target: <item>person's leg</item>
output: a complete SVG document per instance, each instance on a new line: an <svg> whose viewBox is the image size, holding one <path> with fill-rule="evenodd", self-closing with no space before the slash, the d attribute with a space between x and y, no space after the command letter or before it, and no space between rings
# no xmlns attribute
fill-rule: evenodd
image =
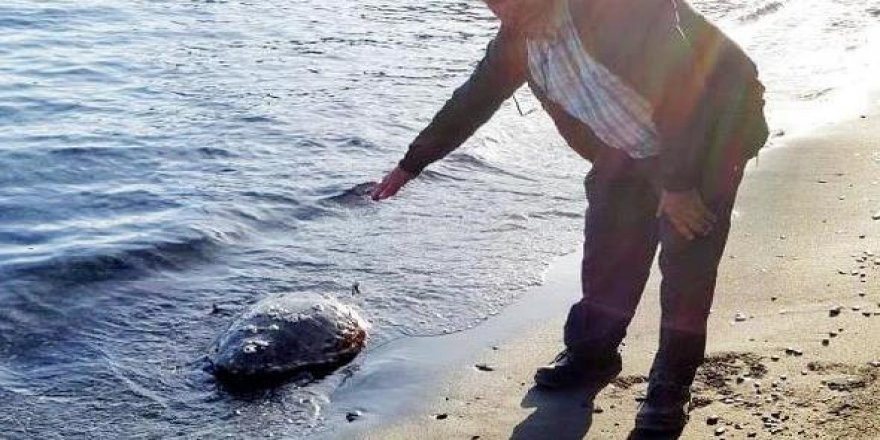
<svg viewBox="0 0 880 440"><path fill-rule="evenodd" d="M536 380L539 385L550 387L566 387L578 377L616 375L620 368L620 358L617 349L633 316L648 278L658 242L656 211L658 200L656 191L640 168L640 163L626 156L622 151L606 149L585 179L588 207L586 212L581 280L583 298L571 307L564 329L565 353L552 366L539 369Z"/></svg>
<svg viewBox="0 0 880 440"><path fill-rule="evenodd" d="M680 235L666 218L662 218L659 225L661 248L659 263L663 279L661 286L661 306L662 310L660 340L660 346L652 368L652 379L689 386L693 380L697 367L703 362L706 340L706 325L714 295L717 272L728 237L731 216L738 189L742 179L744 165L740 148L735 147L741 140L739 135L744 129L742 122L743 118L729 117L717 123L715 130L715 142L728 144L721 148L709 148L714 153L704 158L704 172L701 180L700 191L705 204L717 217L717 221L708 235L689 241Z"/></svg>
<svg viewBox="0 0 880 440"><path fill-rule="evenodd" d="M690 386L705 355L707 321L714 295L718 268L728 237L731 216L737 192L742 179L745 162L761 147L760 143L766 141L767 127L763 112L762 87L753 94L733 93L720 98L728 101L709 105L722 109L709 134L704 155L700 159L703 173L699 189L703 200L718 218L717 223L708 235L689 242L677 233L667 219L661 219L659 229L661 245L660 263L663 280L661 286L661 305L662 311L659 349L652 365L647 396L636 417L636 425L629 439L657 438L651 436L658 434L664 438L677 438L686 424L690 395Z"/></svg>
<svg viewBox="0 0 880 440"><path fill-rule="evenodd" d="M660 265L663 278L661 285L661 304L662 312L659 350L652 368L651 379L689 386L693 380L697 367L702 363L706 344L707 320L714 296L717 271L728 236L733 200L717 200L709 203L709 208L719 219L707 236L688 242L679 235L667 221L661 221L662 248L660 255Z"/></svg>
<svg viewBox="0 0 880 440"><path fill-rule="evenodd" d="M729 149L725 156L707 158L701 193L707 206L717 217L717 221L708 235L689 241L679 234L667 219L661 219L659 229L661 248L659 264L663 277L661 285L661 315L660 346L651 368L648 395L636 419L637 430L680 432L687 421L686 406L689 400L689 390L699 366L703 361L706 343L707 322L714 295L718 267L727 241L734 202L742 176L744 165L734 149Z"/></svg>
<svg viewBox="0 0 880 440"><path fill-rule="evenodd" d="M655 216L658 201L656 193L649 182L636 173L631 160L622 167L599 167L588 176L586 183L588 206L585 221L581 282L583 298L571 307L564 329L564 341L567 348L585 356L605 356L615 351L624 337L646 284L658 243L657 220Z"/></svg>

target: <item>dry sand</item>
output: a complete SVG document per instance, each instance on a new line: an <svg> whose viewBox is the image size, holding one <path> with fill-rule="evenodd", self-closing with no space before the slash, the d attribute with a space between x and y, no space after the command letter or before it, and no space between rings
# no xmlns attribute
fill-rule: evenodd
<svg viewBox="0 0 880 440"><path fill-rule="evenodd" d="M880 242L880 221L871 218L880 211L880 114L870 114L801 139L786 140L786 145L762 151L758 164L752 162L738 200L733 229L719 277L716 299L710 322L709 357L695 384L695 407L682 439L724 438L880 439L880 368L869 364L880 360ZM629 433L656 344L658 321L658 278L656 269L623 348L624 370L621 377L598 395L592 409L581 393L545 393L532 388L533 369L547 362L561 347L562 317L523 331L495 349L487 346L474 360L491 366L486 370L463 364L449 374L426 411L357 437L367 439L623 439ZM578 280L572 277L571 289L578 290Z"/></svg>

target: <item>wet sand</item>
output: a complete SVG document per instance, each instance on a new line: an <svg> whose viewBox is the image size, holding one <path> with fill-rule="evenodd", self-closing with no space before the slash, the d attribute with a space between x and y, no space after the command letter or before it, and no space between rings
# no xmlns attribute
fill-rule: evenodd
<svg viewBox="0 0 880 440"><path fill-rule="evenodd" d="M880 214L880 111L799 139L784 139L785 145L763 151L757 164L752 160L738 199L731 236L720 272L716 298L710 322L709 357L695 382L694 407L683 439L725 438L880 439L880 327L880 220L872 218ZM518 331L500 344L478 349L470 363L455 366L421 411L391 424L354 437L366 439L621 439L626 437L646 386L645 379L655 348L659 315L657 274L656 268L623 348L624 370L620 378L600 392L591 406L582 392L548 393L532 388L533 369L549 361L561 347L562 316ZM577 270L567 270L565 284L578 291Z"/></svg>

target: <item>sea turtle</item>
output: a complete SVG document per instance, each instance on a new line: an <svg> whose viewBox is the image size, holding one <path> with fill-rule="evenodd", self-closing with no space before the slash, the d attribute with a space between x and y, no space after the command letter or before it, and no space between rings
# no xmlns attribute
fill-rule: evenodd
<svg viewBox="0 0 880 440"><path fill-rule="evenodd" d="M353 186L338 194L325 198L326 201L345 206L363 206L369 204L370 200L369 196L372 190L376 186L377 182L364 182Z"/></svg>
<svg viewBox="0 0 880 440"><path fill-rule="evenodd" d="M368 325L353 308L337 301L314 295L298 293L287 293L271 296L256 303L234 322L216 341L210 358L214 373L222 379L233 380L276 379L302 372L326 373L352 360L365 345Z"/></svg>

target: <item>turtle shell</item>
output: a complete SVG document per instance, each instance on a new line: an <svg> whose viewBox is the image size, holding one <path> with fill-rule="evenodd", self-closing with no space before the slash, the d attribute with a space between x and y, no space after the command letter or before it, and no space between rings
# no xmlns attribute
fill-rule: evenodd
<svg viewBox="0 0 880 440"><path fill-rule="evenodd" d="M298 371L325 370L337 367L350 361L365 345L367 335L365 322L352 307L342 304L337 301L311 295L288 293L269 297L255 304L234 322L215 342L211 359L216 373L221 376L232 377L275 376L293 373Z"/></svg>

